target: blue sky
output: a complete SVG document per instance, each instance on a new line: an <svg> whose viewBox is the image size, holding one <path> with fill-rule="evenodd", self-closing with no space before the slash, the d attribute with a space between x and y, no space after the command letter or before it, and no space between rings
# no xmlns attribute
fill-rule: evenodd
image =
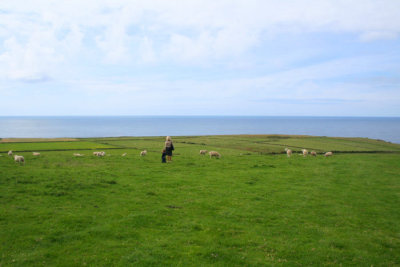
<svg viewBox="0 0 400 267"><path fill-rule="evenodd" d="M164 0L135 1L121 0L96 1L2 0L0 6L0 116L19 115L186 115L353 116L400 116L400 1L394 0L291 0L285 1L271 0L188 0L184 1Z"/></svg>

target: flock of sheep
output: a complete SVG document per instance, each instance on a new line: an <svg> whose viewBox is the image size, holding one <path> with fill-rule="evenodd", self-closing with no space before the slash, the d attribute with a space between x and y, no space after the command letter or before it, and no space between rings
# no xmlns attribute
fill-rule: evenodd
<svg viewBox="0 0 400 267"><path fill-rule="evenodd" d="M25 160L24 156L18 155L14 155L14 161L21 164L25 164ZM98 152L93 152L93 154L94 156L103 157L106 155L106 152L102 151L96 151ZM81 157L85 156L85 154L75 153L73 153L73 156L77 157ZM144 156L147 155L147 150L145 150L140 152L140 156ZM35 156L40 156L40 153L38 152L33 152L32 155ZM13 152L11 149L8 153L8 156L13 156ZM124 153L120 156L124 157L128 154L126 153Z"/></svg>
<svg viewBox="0 0 400 267"><path fill-rule="evenodd" d="M302 149L302 154L305 158L309 153L311 156L317 156L317 152L313 151L310 152L310 154L307 149ZM214 151L210 151L209 153L210 157L216 157L220 158L221 156L218 152ZM287 148L285 148L286 154L287 152L287 157L290 157L292 154L292 150ZM324 155L325 157L332 156L333 154L333 152L326 152ZM200 150L200 154L203 155L205 155L207 152L207 150Z"/></svg>
<svg viewBox="0 0 400 267"><path fill-rule="evenodd" d="M14 161L20 163L21 165L21 163L25 164L25 158L23 156L19 155L14 155ZM41 154L38 152L33 152L33 156L38 156ZM13 152L11 150L8 152L8 156L13 156Z"/></svg>
<svg viewBox="0 0 400 267"><path fill-rule="evenodd" d="M317 156L317 152L313 151L310 152L310 154L307 149L301 149L303 157L305 157L309 154L312 156ZM285 150L288 158L289 157L292 155L292 150L288 148L285 148ZM324 155L325 157L332 156L333 154L333 152L326 152Z"/></svg>
<svg viewBox="0 0 400 267"><path fill-rule="evenodd" d="M200 150L200 155L204 155L209 154L210 158L214 157L219 158L221 158L221 154L219 152L215 151ZM305 157L309 154L312 156L317 156L317 152L311 150L310 154L307 149L302 149L302 155ZM25 164L25 159L23 156L19 155L14 155L14 158L15 162L21 163ZM94 156L103 157L107 154L103 151L98 151L93 153ZM292 150L288 148L285 148L286 153L287 157L291 157L292 154ZM146 156L147 154L147 150L144 150L140 152L140 156ZM81 157L85 154L75 153L72 155L76 157ZM331 156L334 154L331 152L326 152L324 155L326 157ZM40 156L40 153L37 152L33 152L32 155L35 156ZM8 153L9 156L13 156L13 152L10 150ZM124 157L128 154L124 153L120 156Z"/></svg>

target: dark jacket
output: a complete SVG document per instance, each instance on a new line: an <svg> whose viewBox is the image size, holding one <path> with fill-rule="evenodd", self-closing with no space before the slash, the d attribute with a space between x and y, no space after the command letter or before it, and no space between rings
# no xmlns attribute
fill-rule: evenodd
<svg viewBox="0 0 400 267"><path fill-rule="evenodd" d="M171 156L172 156L172 152L174 149L174 147L172 141L167 141L165 144L166 155Z"/></svg>

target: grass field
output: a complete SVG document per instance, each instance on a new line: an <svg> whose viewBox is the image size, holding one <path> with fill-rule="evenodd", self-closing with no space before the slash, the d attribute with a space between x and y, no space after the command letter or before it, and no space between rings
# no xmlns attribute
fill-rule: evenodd
<svg viewBox="0 0 400 267"><path fill-rule="evenodd" d="M175 149L172 163L161 164L161 153L164 137L93 138L70 140L4 140L0 145L0 266L233 266L350 266L400 266L400 145L371 139L272 135L223 136L173 137ZM6 153L10 149L26 158L26 165L18 165ZM221 160L199 155L200 149L215 150L222 154ZM304 148L319 152L318 157L303 157L298 154ZM104 150L107 154L104 158L91 156L94 150ZM286 146L296 152L290 159L283 153ZM321 152L334 151L333 157L323 157ZM140 157L139 152L147 148L148 156ZM75 152L85 154L85 157L72 157ZM33 151L42 153L38 158L31 155Z"/></svg>

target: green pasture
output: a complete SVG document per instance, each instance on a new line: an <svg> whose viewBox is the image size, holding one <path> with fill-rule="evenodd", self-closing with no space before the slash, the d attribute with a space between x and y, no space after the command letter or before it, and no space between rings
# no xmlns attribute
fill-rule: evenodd
<svg viewBox="0 0 400 267"><path fill-rule="evenodd" d="M376 140L357 138L336 138L301 136L250 136L235 136L203 136L173 137L175 149L172 163L162 164L161 159L164 137L91 138L72 141L0 143L0 266L341 266L400 266L400 145ZM298 152L303 148L320 152L317 157L304 157L295 153L290 159L283 153L286 146ZM5 153L10 149L25 157L26 165L20 165ZM199 149L216 150L222 154L220 159L199 155ZM94 157L92 152L99 149L106 151L106 157ZM334 151L333 157L323 157L321 152ZM143 157L138 156L146 148L148 155ZM37 158L32 155L33 151L42 152ZM73 157L73 153L86 154L82 157Z"/></svg>

